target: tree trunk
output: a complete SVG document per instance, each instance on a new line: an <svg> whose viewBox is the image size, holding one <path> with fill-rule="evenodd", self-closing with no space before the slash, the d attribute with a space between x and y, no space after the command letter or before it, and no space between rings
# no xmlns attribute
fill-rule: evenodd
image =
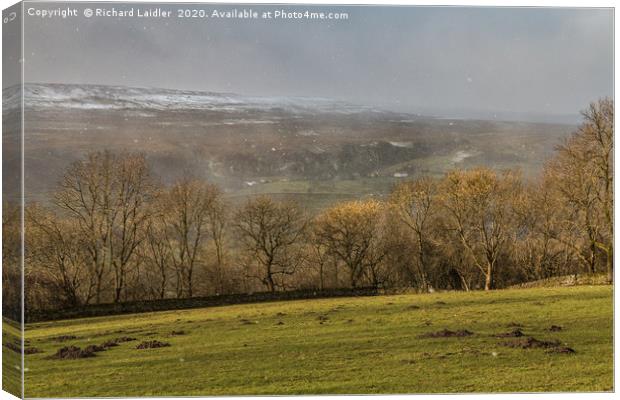
<svg viewBox="0 0 620 400"><path fill-rule="evenodd" d="M164 299L165 295L166 283L166 277L165 272L162 271L162 281L160 289L160 299Z"/></svg>
<svg viewBox="0 0 620 400"><path fill-rule="evenodd" d="M268 274L267 277L266 281L268 288L269 291L271 292L275 292L275 284L271 275L272 274Z"/></svg>
<svg viewBox="0 0 620 400"><path fill-rule="evenodd" d="M101 273L100 275L99 273L97 277L96 288L96 304L100 304L101 300L101 295L102 279L103 281Z"/></svg>
<svg viewBox="0 0 620 400"><path fill-rule="evenodd" d="M424 249L421 234L418 234L418 244L419 248L418 255L418 273L420 277L422 289L425 293L429 291L426 274L424 269L425 265Z"/></svg>
<svg viewBox="0 0 620 400"><path fill-rule="evenodd" d="M429 290L429 286L428 284L426 275L422 266L418 264L418 273L420 280L420 285L423 292L427 293Z"/></svg>
<svg viewBox="0 0 620 400"><path fill-rule="evenodd" d="M355 289L357 285L356 275L355 273L355 269L353 268L351 268L351 272L350 276L351 284L352 288Z"/></svg>
<svg viewBox="0 0 620 400"><path fill-rule="evenodd" d="M177 268L176 273L176 295L179 300L182 296L182 290L183 292L182 283L182 274L181 270Z"/></svg>
<svg viewBox="0 0 620 400"><path fill-rule="evenodd" d="M271 292L275 292L275 283L273 279L273 273L272 275L271 265L268 265L267 267L266 276L266 280L265 278L268 288L268 290Z"/></svg>
<svg viewBox="0 0 620 400"><path fill-rule="evenodd" d="M493 272L493 268L492 264L488 264L487 271L485 275L485 291L488 291L494 289Z"/></svg>
<svg viewBox="0 0 620 400"><path fill-rule="evenodd" d="M461 280L463 287L466 292L469 292L469 286L465 278L462 274L459 274L459 276Z"/></svg>
<svg viewBox="0 0 620 400"><path fill-rule="evenodd" d="M121 299L121 294L123 289L124 283L124 272L121 266L114 270L116 275L115 290L114 303L119 303Z"/></svg>
<svg viewBox="0 0 620 400"><path fill-rule="evenodd" d="M192 280L193 278L193 268L188 270L187 280L188 290L188 298L192 298L193 294Z"/></svg>
<svg viewBox="0 0 620 400"><path fill-rule="evenodd" d="M334 287L339 288L339 276L338 265L335 261L333 265L334 269Z"/></svg>

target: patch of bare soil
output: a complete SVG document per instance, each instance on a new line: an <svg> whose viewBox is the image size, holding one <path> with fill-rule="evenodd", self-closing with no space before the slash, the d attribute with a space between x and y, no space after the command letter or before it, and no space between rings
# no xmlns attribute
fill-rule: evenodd
<svg viewBox="0 0 620 400"><path fill-rule="evenodd" d="M463 330L451 331L447 329L444 329L440 331L427 333L419 336L421 338L437 338L460 337L465 337L473 335L474 333L467 330Z"/></svg>
<svg viewBox="0 0 620 400"><path fill-rule="evenodd" d="M121 343L138 340L137 339L132 337L123 336L117 338L111 339L103 343L101 346L105 348L115 347L119 345Z"/></svg>
<svg viewBox="0 0 620 400"><path fill-rule="evenodd" d="M77 339L77 336L73 335L59 335L61 336L52 337L51 340L59 342L65 342L65 341Z"/></svg>
<svg viewBox="0 0 620 400"><path fill-rule="evenodd" d="M322 323L325 322L329 320L329 317L325 315L320 315L316 318Z"/></svg>
<svg viewBox="0 0 620 400"><path fill-rule="evenodd" d="M43 351L33 346L31 348L29 345L30 341L25 341L26 347L24 347L23 353L26 355L33 354L42 353ZM8 342L4 344L5 347L17 353L21 354L22 352L21 348L21 344L18 342Z"/></svg>
<svg viewBox="0 0 620 400"><path fill-rule="evenodd" d="M44 352L43 351L33 346L34 347L25 347L24 352L25 355L35 354L40 353Z"/></svg>
<svg viewBox="0 0 620 400"><path fill-rule="evenodd" d="M95 353L91 351L87 351L86 349L81 349L80 347L72 346L69 346L58 349L56 353L49 358L56 359L66 360L73 359L77 359L94 357Z"/></svg>
<svg viewBox="0 0 620 400"><path fill-rule="evenodd" d="M420 306L415 305L411 305L406 308L409 310L416 310L420 309Z"/></svg>
<svg viewBox="0 0 620 400"><path fill-rule="evenodd" d="M563 330L564 329L560 326L556 325L551 325L551 326L548 330L548 331L553 332L558 332Z"/></svg>
<svg viewBox="0 0 620 400"><path fill-rule="evenodd" d="M285 322L279 321L275 324L277 325L281 326L279 325L284 325L284 323Z"/></svg>
<svg viewBox="0 0 620 400"><path fill-rule="evenodd" d="M520 337L524 336L524 334L520 328L516 328L509 332L497 334L493 336L500 338L515 337Z"/></svg>
<svg viewBox="0 0 620 400"><path fill-rule="evenodd" d="M161 342L157 340L153 340L151 341L146 341L139 344L136 348L137 349L149 349L156 348L169 347L170 345L171 344L165 342Z"/></svg>
<svg viewBox="0 0 620 400"><path fill-rule="evenodd" d="M136 338L125 336L121 336L123 337L120 337L113 339L114 342L118 344L121 343L138 340Z"/></svg>
<svg viewBox="0 0 620 400"><path fill-rule="evenodd" d="M96 353L94 352L99 352L107 350L108 347L104 346L106 345L90 345L86 347L85 347L84 351L91 352Z"/></svg>
<svg viewBox="0 0 620 400"><path fill-rule="evenodd" d="M8 342L4 344L5 347L17 353L21 354L21 346L17 344L10 342Z"/></svg>
<svg viewBox="0 0 620 400"><path fill-rule="evenodd" d="M526 349L535 348L552 348L560 346L560 342L556 340L551 341L539 340L533 337L529 337L525 338L517 339L511 341L503 342L502 345L507 347L516 348Z"/></svg>
<svg viewBox="0 0 620 400"><path fill-rule="evenodd" d="M551 353L570 354L574 354L575 352L575 350L569 347L565 346L557 346L547 350L547 353Z"/></svg>

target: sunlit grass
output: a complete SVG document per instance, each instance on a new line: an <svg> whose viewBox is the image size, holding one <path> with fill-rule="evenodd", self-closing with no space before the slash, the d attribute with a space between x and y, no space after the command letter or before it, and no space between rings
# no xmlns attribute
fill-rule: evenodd
<svg viewBox="0 0 620 400"><path fill-rule="evenodd" d="M3 345L2 354L2 389L16 396L20 397L22 388L21 385L21 356L19 353L8 348L7 345L11 344L16 345L18 349L21 341L21 330L19 325L9 320L3 320L2 325L2 341Z"/></svg>
<svg viewBox="0 0 620 400"><path fill-rule="evenodd" d="M26 356L26 397L150 396L252 394L480 392L513 391L607 391L613 389L612 326L612 289L609 285L588 287L527 289L464 293L460 292L279 302L40 323L27 326L26 338L45 353ZM504 347L494 334L509 331L508 323L521 323L525 333L540 339L557 339L575 350L576 354L549 354L543 349L515 349ZM96 357L77 360L51 360L47 358L62 346L97 344L118 336L131 336L139 339L99 353ZM420 339L418 335L444 329L469 329L475 335L463 338ZM170 347L138 351L135 347L143 339L155 339L171 343ZM51 339L60 335L76 335L76 339L61 343ZM547 331L552 324L564 327L559 333ZM168 336L173 331L185 331L184 335Z"/></svg>

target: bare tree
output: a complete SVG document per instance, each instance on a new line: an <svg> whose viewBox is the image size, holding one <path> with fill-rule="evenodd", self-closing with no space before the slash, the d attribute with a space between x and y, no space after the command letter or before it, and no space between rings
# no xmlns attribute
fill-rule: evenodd
<svg viewBox="0 0 620 400"><path fill-rule="evenodd" d="M328 249L324 243L319 239L317 225L312 223L306 239L307 247L306 251L308 252L307 260L311 267L318 273L319 289L324 290L326 286L325 281L327 268L330 263L331 259L327 253ZM335 282L336 286L337 282Z"/></svg>
<svg viewBox="0 0 620 400"><path fill-rule="evenodd" d="M218 292L221 293L224 291L224 273L226 252L225 241L225 237L228 221L229 223L229 211L222 197L221 193L217 187L213 186L214 192L213 200L208 208L208 224L215 252L215 267L216 271Z"/></svg>
<svg viewBox="0 0 620 400"><path fill-rule="evenodd" d="M392 208L401 221L410 231L414 237L417 248L415 257L418 274L423 290L428 291L429 287L427 274L427 270L431 261L430 252L431 254L433 220L436 210L437 183L431 178L425 177L417 180L408 182L398 185L392 193L390 201Z"/></svg>
<svg viewBox="0 0 620 400"><path fill-rule="evenodd" d="M512 249L513 257L526 275L526 279L533 280L548 278L555 275L565 275L573 272L575 263L572 261L575 255L581 252L578 238L574 229L565 222L569 214L562 203L562 199L557 195L557 190L553 189L554 184L548 175L538 181L532 182L525 186L521 196L514 199L514 211L522 229L515 241Z"/></svg>
<svg viewBox="0 0 620 400"><path fill-rule="evenodd" d="M442 183L440 199L442 207L448 212L447 228L455 233L471 258L474 264L485 277L485 291L495 288L495 277L498 259L515 230L511 225L514 221L513 200L520 190L521 185L519 176L511 172L500 175L492 170L485 168L481 168L468 171L453 171L447 174Z"/></svg>
<svg viewBox="0 0 620 400"><path fill-rule="evenodd" d="M235 215L233 224L244 249L246 257L245 263L248 274L262 282L272 292L279 288L284 288L283 277L293 274L303 261L303 254L301 243L306 227L306 223L302 213L294 203L279 203L267 197L258 197L249 200ZM252 274L252 266L257 268L257 275Z"/></svg>
<svg viewBox="0 0 620 400"><path fill-rule="evenodd" d="M147 164L144 155L129 153L114 154L108 151L90 153L85 159L77 161L70 166L63 177L60 188L55 197L55 202L76 224L82 236L90 261L90 267L96 278L95 298L98 304L101 300L105 273L111 272L113 276L114 288L113 302L120 302L124 287L126 275L137 247L143 239L143 228L149 216L148 211L152 185Z"/></svg>
<svg viewBox="0 0 620 400"><path fill-rule="evenodd" d="M95 283L94 277L86 275L85 266L89 257L84 250L84 245L82 237L70 220L61 220L50 212L37 206L32 205L27 208L26 219L28 233L27 238L27 245L30 250L30 265L37 265L49 279L44 279L45 282L51 282L52 297L61 298L56 303L71 307L87 303L91 300Z"/></svg>
<svg viewBox="0 0 620 400"><path fill-rule="evenodd" d="M363 276L370 278L373 284L378 285L382 279L378 273L378 267L385 257L385 249L381 240L382 236L381 225L383 214L383 207L379 202L373 200L355 201L339 204L327 210L316 219L317 228L316 237L327 249L327 253L345 265L349 269L351 286L356 287Z"/></svg>
<svg viewBox="0 0 620 400"><path fill-rule="evenodd" d="M614 105L612 100L604 99L590 105L583 113L584 121L576 133L562 145L558 147L556 155L546 168L546 180L550 187L554 188L563 202L567 212L562 221L568 231L576 232L585 243L581 249L575 249L579 258L586 266L589 272L594 272L597 264L598 252L605 254L605 263L609 281L613 281L613 157ZM569 241L573 248L579 246L578 242Z"/></svg>
<svg viewBox="0 0 620 400"><path fill-rule="evenodd" d="M179 298L183 296L192 297L194 293L194 274L198 265L202 265L204 248L209 238L210 229L209 224L210 211L219 195L219 191L215 186L189 177L185 177L163 194L163 199L165 210L163 217L166 227L166 240L170 251L172 264L177 274L177 283L176 291Z"/></svg>
<svg viewBox="0 0 620 400"><path fill-rule="evenodd" d="M166 225L164 222L164 211L160 202L146 225L146 238L142 252L142 256L150 270L156 271L159 282L157 286L156 296L161 299L165 298L168 285L168 271L172 263L172 250L167 239Z"/></svg>

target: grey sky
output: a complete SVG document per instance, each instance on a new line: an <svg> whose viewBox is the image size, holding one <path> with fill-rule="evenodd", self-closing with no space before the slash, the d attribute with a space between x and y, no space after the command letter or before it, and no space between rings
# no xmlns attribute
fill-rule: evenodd
<svg viewBox="0 0 620 400"><path fill-rule="evenodd" d="M287 6L295 10L345 11L349 13L348 21L206 20L152 20L136 18L84 18L81 14L84 6L72 2L80 11L80 17L44 19L27 17L25 23L25 80L35 82L90 83L234 92L253 95L283 95L328 97L414 112L481 112L504 111L516 113L575 114L592 100L613 94L613 11L598 9L562 9L374 7ZM258 11L279 9L283 6L248 7ZM228 5L202 6L206 10L234 8ZM40 9L62 7L62 3L35 6ZM99 7L122 9L121 5L108 3ZM164 7L174 9L181 7L177 4ZM134 7L148 8L143 2Z"/></svg>

